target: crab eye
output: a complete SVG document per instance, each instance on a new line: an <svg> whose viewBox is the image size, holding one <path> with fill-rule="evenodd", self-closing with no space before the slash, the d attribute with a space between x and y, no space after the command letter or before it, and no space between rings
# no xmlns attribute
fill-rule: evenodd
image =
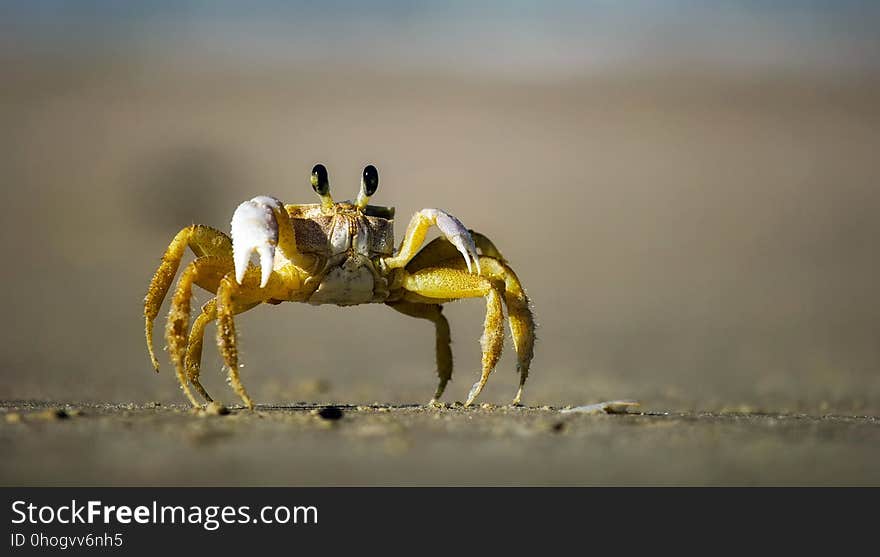
<svg viewBox="0 0 880 557"><path fill-rule="evenodd" d="M327 195L329 192L329 183L327 170L323 164L318 164L313 167L311 175L311 184L316 193L321 196Z"/></svg>
<svg viewBox="0 0 880 557"><path fill-rule="evenodd" d="M372 165L367 165L363 171L363 176L364 192L368 197L372 195L377 191L379 179L377 168Z"/></svg>

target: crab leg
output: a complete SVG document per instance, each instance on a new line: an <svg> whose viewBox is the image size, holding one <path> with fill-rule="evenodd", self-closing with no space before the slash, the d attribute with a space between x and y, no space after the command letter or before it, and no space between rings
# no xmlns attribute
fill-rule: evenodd
<svg viewBox="0 0 880 557"><path fill-rule="evenodd" d="M221 280L216 292L217 334L218 345L228 370L229 383L248 408L253 408L253 403L239 378L237 343L233 316L270 299L287 299L293 289L288 275L286 284L274 272L276 248L280 248L284 256L295 264L307 261L307 257L297 252L295 234L289 214L279 199L267 196L259 196L240 204L233 215L231 225L233 260L233 271ZM255 251L259 255L260 268L249 267L250 260ZM259 271L259 281L255 280Z"/></svg>
<svg viewBox="0 0 880 557"><path fill-rule="evenodd" d="M233 271L226 275L220 282L216 298L217 328L217 342L228 372L228 380L232 388L249 409L253 409L253 402L240 380L238 360L238 352L234 316L271 299L282 299L298 287L284 281L277 274L272 273L265 287L259 286L262 275L260 270L252 268L244 276L241 285L236 281Z"/></svg>
<svg viewBox="0 0 880 557"><path fill-rule="evenodd" d="M185 250L188 245L197 256L214 255L219 256L232 254L232 243L229 237L222 232L211 227L200 225L192 225L181 230L174 238L167 248L160 265L153 277L144 300L145 334L149 353L154 369L159 371L159 362L155 355L153 341L153 324L164 299L178 269Z"/></svg>
<svg viewBox="0 0 880 557"><path fill-rule="evenodd" d="M484 275L504 282L504 298L507 309L509 325L517 357L517 370L520 376L518 390L512 402L513 405L520 405L525 383L528 376L531 361L534 355L535 331L536 327L528 298L517 276L509 266L492 257L481 257L480 261ZM449 265L460 265L459 261L451 259Z"/></svg>
<svg viewBox="0 0 880 557"><path fill-rule="evenodd" d="M477 297L486 297L487 311L484 326L484 333L481 339L482 351L482 370L480 380L475 383L469 393L465 405L472 404L484 387L500 356L503 344L503 315L501 302L503 285L488 278L471 274L463 270L440 267L431 267L411 274L406 272L403 279L403 288L408 292L403 296L406 301L423 302L425 297L444 300Z"/></svg>
<svg viewBox="0 0 880 557"><path fill-rule="evenodd" d="M518 405L521 401L524 387L534 353L535 333L535 325L529 300L518 278L512 269L508 266L491 240L480 234L472 231L475 243L483 254L479 259L483 275L504 282L504 300L507 307L509 325L518 359L517 368L520 378L518 390L511 404ZM432 266L447 267L464 270L466 267L453 246L443 238L437 238L423 248L418 254L406 267L407 271L414 272Z"/></svg>
<svg viewBox="0 0 880 557"><path fill-rule="evenodd" d="M216 300L212 299L203 306L201 312L194 322L188 338L185 359L185 368L187 378L199 394L208 402L213 402L212 398L207 392L201 384L199 380L204 337L204 330L207 324L216 319Z"/></svg>
<svg viewBox="0 0 880 557"><path fill-rule="evenodd" d="M420 211L414 215L407 229L406 234L397 255L383 259L382 264L387 269L403 268L415 255L424 242L427 233L431 226L436 225L445 238L460 252L466 263L469 272L479 273L480 269L476 247L470 232L457 218L439 209L432 209L428 208Z"/></svg>
<svg viewBox="0 0 880 557"><path fill-rule="evenodd" d="M452 375L453 365L450 330L448 321L442 313L442 305L436 304L425 304L403 301L386 304L390 307L406 315L431 321L436 325L436 360L439 382L434 395L429 404L436 404L442 395Z"/></svg>
<svg viewBox="0 0 880 557"><path fill-rule="evenodd" d="M184 357L187 350L187 331L191 310L192 288L194 282L206 287L216 286L225 274L231 271L232 262L229 257L205 256L191 262L181 274L178 280L173 297L166 328L166 337L172 362L174 364L178 379L184 392L194 406L200 406L199 402L191 393L185 372ZM200 384L196 388L205 396L204 390Z"/></svg>
<svg viewBox="0 0 880 557"><path fill-rule="evenodd" d="M234 312L233 292L237 289L237 284L228 276L222 280L217 296L217 309L218 313L217 336L218 346L223 357L228 371L228 379L230 384L248 408L253 409L253 403L240 380L238 366L238 351L236 341L236 334L233 316Z"/></svg>
<svg viewBox="0 0 880 557"><path fill-rule="evenodd" d="M213 401L212 397L208 394L200 382L201 361L203 349L205 327L217 318L216 303L216 298L210 300L202 307L202 311L193 323L186 346L185 366L187 378L197 392L209 402ZM236 313L241 313L254 307L260 303L256 302L252 304L236 307Z"/></svg>

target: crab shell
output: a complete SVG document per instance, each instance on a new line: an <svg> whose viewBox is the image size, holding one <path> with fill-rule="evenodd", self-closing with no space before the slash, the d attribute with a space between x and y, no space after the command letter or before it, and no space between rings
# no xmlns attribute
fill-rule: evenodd
<svg viewBox="0 0 880 557"><path fill-rule="evenodd" d="M356 250L369 257L393 255L394 247L394 208L368 205L357 214L355 205L347 203L336 204L343 211L328 215L320 204L303 204L285 206L293 225L298 250L305 253L327 256L336 255L356 245L362 249ZM344 210L350 208L351 212Z"/></svg>

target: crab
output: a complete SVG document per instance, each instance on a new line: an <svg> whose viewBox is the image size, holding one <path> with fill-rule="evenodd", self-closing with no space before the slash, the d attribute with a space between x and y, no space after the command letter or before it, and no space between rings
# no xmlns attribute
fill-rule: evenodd
<svg viewBox="0 0 880 557"><path fill-rule="evenodd" d="M205 326L217 320L217 343L227 371L229 384L248 409L255 407L239 377L239 361L234 316L262 304L279 304L286 301L345 306L380 302L406 315L430 321L435 325L438 384L429 403L436 406L451 378L453 367L449 324L442 312L444 303L466 298L484 298L486 304L480 377L468 393L465 405L471 405L478 397L500 357L504 338L502 302L507 308L508 320L517 357L519 385L512 404L520 405L533 354L535 326L529 300L517 276L490 239L465 227L457 218L440 209L423 209L415 214L398 249L394 249L393 223L395 208L368 204L379 184L378 170L372 165L364 167L359 193L355 201L333 202L327 171L321 163L313 167L310 182L321 203L286 205L274 197L258 196L239 205L231 219L231 237L213 227L195 224L182 229L170 243L150 283L144 302L146 344L155 370L160 371L153 345L153 324L180 265L187 245L197 257L181 272L173 294L164 337L182 390L194 407L202 406L190 386L208 403L214 402L199 380ZM215 295L202 308L189 331L194 284ZM437 226L441 235L424 245L430 227Z"/></svg>

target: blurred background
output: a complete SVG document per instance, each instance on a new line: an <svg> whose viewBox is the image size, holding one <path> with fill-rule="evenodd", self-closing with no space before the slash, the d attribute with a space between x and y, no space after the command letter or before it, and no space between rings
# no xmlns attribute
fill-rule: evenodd
<svg viewBox="0 0 880 557"><path fill-rule="evenodd" d="M653 408L702 409L739 408L877 414L880 410L880 158L880 7L871 2L842 1L418 2L54 1L5 1L0 9L0 176L5 200L0 237L3 264L0 399L184 402L164 354L162 375L152 373L142 333L142 296L168 242L181 227L199 222L226 230L236 204L262 193L290 202L313 202L307 174L315 162L327 164L337 200L355 195L362 166L376 163L382 179L374 203L397 206L399 239L412 213L424 207L442 207L494 239L521 277L534 303L540 331L526 403L560 405L628 397ZM257 402L332 401L426 402L434 388L433 327L379 306L343 308L286 304L259 308L238 318L245 384ZM457 371L446 400L462 400L477 376L483 302L467 301L448 306ZM517 388L510 341L482 401L505 404ZM221 401L237 402L225 384L212 342L205 350L203 382Z"/></svg>

